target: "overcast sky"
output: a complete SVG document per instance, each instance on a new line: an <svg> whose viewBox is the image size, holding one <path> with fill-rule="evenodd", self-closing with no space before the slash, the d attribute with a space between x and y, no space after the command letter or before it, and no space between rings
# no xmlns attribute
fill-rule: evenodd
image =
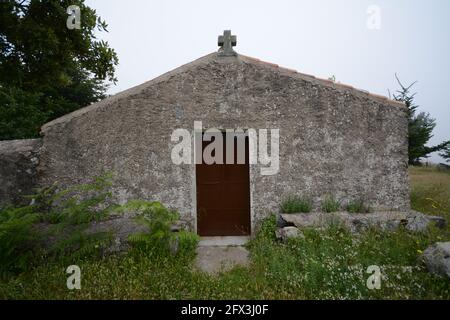
<svg viewBox="0 0 450 320"><path fill-rule="evenodd" d="M431 144L436 144L450 138L450 91L450 0L372 0L313 0L306 1L292 0L265 1L261 0L149 0L86 0L87 4L94 9L109 24L108 33L99 34L100 38L108 41L117 52L120 60L117 69L118 84L110 88L109 93L113 94L142 83L186 63L217 50L217 37L225 29L231 29L238 41L237 52L320 77L327 78L334 75L337 81L378 94L388 95L388 89L399 89L394 76L396 72L404 84L419 81L414 87L417 92L416 102L420 105L420 110L428 112L438 121ZM431 159L439 162L439 157L435 155Z"/></svg>

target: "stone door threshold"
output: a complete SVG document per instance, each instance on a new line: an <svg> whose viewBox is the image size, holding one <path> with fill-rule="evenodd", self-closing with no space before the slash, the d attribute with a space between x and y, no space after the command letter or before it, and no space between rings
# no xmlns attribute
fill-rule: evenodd
<svg viewBox="0 0 450 320"><path fill-rule="evenodd" d="M211 237L201 237L199 242L199 246L240 246L244 245L249 241L250 237L248 236L213 236Z"/></svg>

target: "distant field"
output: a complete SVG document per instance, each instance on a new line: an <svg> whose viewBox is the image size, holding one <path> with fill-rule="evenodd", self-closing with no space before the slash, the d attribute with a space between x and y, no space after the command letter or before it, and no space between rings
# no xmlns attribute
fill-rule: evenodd
<svg viewBox="0 0 450 320"><path fill-rule="evenodd" d="M428 214L441 216L450 221L450 170L446 170L435 167L410 167L409 172L411 184L411 205L413 209Z"/></svg>

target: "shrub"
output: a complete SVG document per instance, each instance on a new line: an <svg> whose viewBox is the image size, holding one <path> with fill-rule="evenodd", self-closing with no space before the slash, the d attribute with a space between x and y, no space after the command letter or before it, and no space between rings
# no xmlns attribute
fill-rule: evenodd
<svg viewBox="0 0 450 320"><path fill-rule="evenodd" d="M41 221L53 224L66 224L73 225L84 224L93 221L98 221L105 217L118 206L114 204L108 204L111 196L109 189L112 184L111 181L112 177L111 173L100 177L97 177L90 183L78 185L58 192L56 184L47 188L41 189L35 197L39 212L41 213Z"/></svg>
<svg viewBox="0 0 450 320"><path fill-rule="evenodd" d="M275 214L271 214L270 216L262 220L258 230L257 231L254 240L262 239L275 242L276 239L275 232L277 228L277 218Z"/></svg>
<svg viewBox="0 0 450 320"><path fill-rule="evenodd" d="M137 213L136 219L148 227L148 233L130 235L130 240L137 253L145 255L149 254L161 261L167 261L176 256L183 261L191 261L195 253L199 238L196 234L185 231L174 233L170 230L173 222L179 218L178 212L165 208L161 203L133 200L122 206L111 204L109 188L111 175L95 178L93 182L58 191L56 184L38 191L37 195L31 196L34 200L31 205L18 208L9 207L0 209L0 277L4 278L33 269L40 266L54 263L63 264L71 264L75 261L84 261L90 258L98 258L102 253L108 242L112 239L110 232L86 232L86 228L94 221L102 220L112 213L131 211Z"/></svg>
<svg viewBox="0 0 450 320"><path fill-rule="evenodd" d="M17 208L5 208L0 211L0 274L4 276L11 273L19 273L30 269L40 262L52 258L84 257L100 250L102 242L108 238L106 233L99 233L87 235L83 232L90 221L98 220L107 215L114 206L105 205L110 193L104 190L110 186L110 176L95 178L93 183L81 185L58 192L56 184L39 190L36 195L29 197L34 199L32 204ZM49 228L37 225L39 221Z"/></svg>
<svg viewBox="0 0 450 320"><path fill-rule="evenodd" d="M322 201L322 205L321 207L323 211L329 213L338 211L340 208L340 202L336 200L333 196L328 196Z"/></svg>
<svg viewBox="0 0 450 320"><path fill-rule="evenodd" d="M184 255L188 257L192 257L195 253L199 240L199 236L196 234L192 232L182 231L173 234L173 238L177 240L175 240L176 246L176 253L180 255Z"/></svg>
<svg viewBox="0 0 450 320"><path fill-rule="evenodd" d="M367 213L371 212L371 209L369 205L367 205L363 199L360 199L355 201L351 201L347 204L346 208L349 213Z"/></svg>
<svg viewBox="0 0 450 320"><path fill-rule="evenodd" d="M311 212L312 208L312 203L311 199L305 197L295 196L290 196L284 200L283 201L281 205L281 209L283 213L307 213Z"/></svg>
<svg viewBox="0 0 450 320"><path fill-rule="evenodd" d="M38 238L37 234L32 231L34 223L38 221L39 217L34 211L34 206L26 206L28 207L16 208L5 208L0 213L0 270L1 276L5 276L5 274L17 272L23 270L27 267L29 261L35 258L36 253L33 249L35 242Z"/></svg>
<svg viewBox="0 0 450 320"><path fill-rule="evenodd" d="M197 235L193 233L185 231L175 233L171 231L171 227L175 221L180 218L178 212L168 209L159 202L151 202L140 200L131 200L117 211L132 211L137 214L136 220L147 227L149 231L145 233L136 233L129 236L129 241L139 248L163 254L167 254L169 251L173 253L191 255L194 251L199 240Z"/></svg>

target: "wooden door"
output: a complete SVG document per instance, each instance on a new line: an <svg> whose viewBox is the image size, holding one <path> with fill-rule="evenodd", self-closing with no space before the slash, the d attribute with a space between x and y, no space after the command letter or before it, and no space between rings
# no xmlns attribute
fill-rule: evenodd
<svg viewBox="0 0 450 320"><path fill-rule="evenodd" d="M197 231L200 236L238 236L250 234L250 191L249 168L249 148L248 137L245 137L245 164L237 164L237 149L238 145L236 139L234 142L234 164L226 164L226 141L224 133L223 140L223 164L205 164L202 158L202 164L196 164L197 209ZM203 141L202 146L202 151L211 141Z"/></svg>

